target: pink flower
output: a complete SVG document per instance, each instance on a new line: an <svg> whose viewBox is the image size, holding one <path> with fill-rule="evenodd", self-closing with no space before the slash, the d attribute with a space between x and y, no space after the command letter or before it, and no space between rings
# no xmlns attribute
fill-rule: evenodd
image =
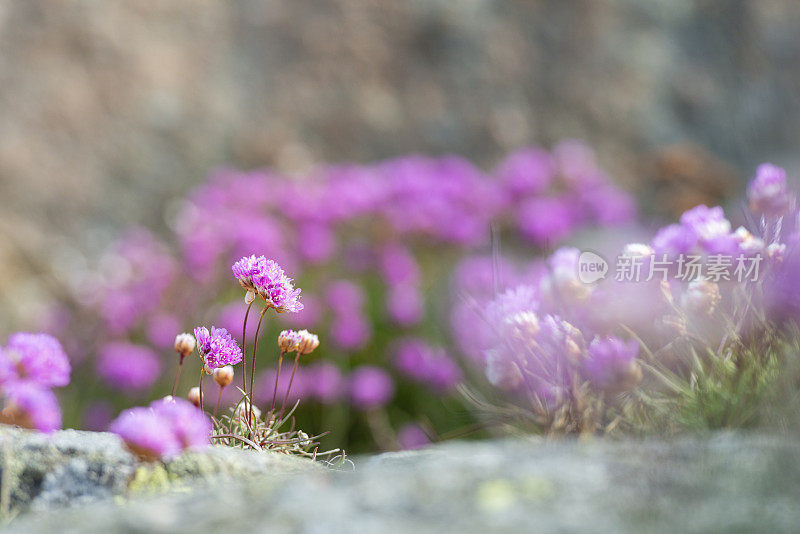
<svg viewBox="0 0 800 534"><path fill-rule="evenodd" d="M149 348L124 342L111 342L100 349L97 370L98 374L110 384L128 392L135 392L143 390L151 386L157 378L161 369L161 364L157 355Z"/></svg>
<svg viewBox="0 0 800 534"><path fill-rule="evenodd" d="M58 340L46 334L16 333L11 336L5 350L0 353L0 358L8 360L1 368L0 375L0 382L10 380L27 380L45 387L64 386L69 383L71 367L67 356Z"/></svg>
<svg viewBox="0 0 800 534"><path fill-rule="evenodd" d="M242 361L242 356L241 350L226 329L222 328L217 328L212 326L210 331L204 327L195 328L194 332L197 343L197 348L206 366L212 370L218 368L228 365L234 365Z"/></svg>
<svg viewBox="0 0 800 534"><path fill-rule="evenodd" d="M395 388L394 382L387 372L378 367L365 365L356 368L352 373L349 380L350 392L350 397L351 401L356 408L364 410L383 406L393 397Z"/></svg>
<svg viewBox="0 0 800 534"><path fill-rule="evenodd" d="M131 451L147 461L178 455L182 450L202 448L208 445L212 430L211 422L204 413L186 400L170 397L152 402L149 407L137 407L125 411L109 426L109 431L119 435Z"/></svg>
<svg viewBox="0 0 800 534"><path fill-rule="evenodd" d="M28 428L32 428L47 433L51 433L61 428L61 412L56 398L53 392L38 384L28 381L22 381L5 385L3 389L5 404L1 417L4 421Z"/></svg>

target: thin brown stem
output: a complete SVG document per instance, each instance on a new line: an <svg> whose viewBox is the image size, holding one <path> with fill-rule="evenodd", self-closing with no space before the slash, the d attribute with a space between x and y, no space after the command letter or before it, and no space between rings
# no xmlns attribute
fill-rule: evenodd
<svg viewBox="0 0 800 534"><path fill-rule="evenodd" d="M174 397L176 393L177 386L181 375L182 366L185 356L186 355L181 354L180 356L179 365L176 376L174 382L171 395Z"/></svg>
<svg viewBox="0 0 800 534"><path fill-rule="evenodd" d="M281 350L279 358L279 364L277 370L273 395L272 403L270 409L270 413L274 410L277 392L277 388L279 380L282 364L282 360L285 352Z"/></svg>
<svg viewBox="0 0 800 534"><path fill-rule="evenodd" d="M215 418L217 415L221 399L223 388L221 385L219 388L218 396L215 407L213 415Z"/></svg>
<svg viewBox="0 0 800 534"><path fill-rule="evenodd" d="M301 355L299 351L298 351L295 358L293 367L289 382L283 401L281 408L280 414L282 415L284 412L286 404L287 403L290 391L296 371L298 367L299 359ZM276 384L277 386L277 379Z"/></svg>
<svg viewBox="0 0 800 534"><path fill-rule="evenodd" d="M205 372L204 368L205 366L204 361L202 361L201 364L199 384L199 397L200 407L201 411L204 411L203 402L203 380Z"/></svg>
<svg viewBox="0 0 800 534"><path fill-rule="evenodd" d="M265 305L260 314L257 326L252 354L251 363L250 388L248 396L250 400L250 407L248 410L248 423L252 418L253 409L252 408L254 400L253 398L254 384L255 364L259 334L263 319L266 312L269 308Z"/></svg>
<svg viewBox="0 0 800 534"><path fill-rule="evenodd" d="M243 323L242 348L243 359L242 360L243 370L242 368L243 386L243 391L247 392L247 384L246 361L246 328L249 315L252 305L254 301L251 301L248 305Z"/></svg>

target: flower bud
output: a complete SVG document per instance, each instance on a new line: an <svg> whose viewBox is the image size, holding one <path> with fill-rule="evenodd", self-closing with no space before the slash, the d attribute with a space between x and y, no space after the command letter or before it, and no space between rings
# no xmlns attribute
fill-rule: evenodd
<svg viewBox="0 0 800 534"><path fill-rule="evenodd" d="M231 365L227 365L222 367L215 369L213 373L214 379L219 386L223 388L229 385L233 381L234 375L234 370Z"/></svg>
<svg viewBox="0 0 800 534"><path fill-rule="evenodd" d="M193 387L188 391L187 399L194 405L199 408L201 405L201 398L200 391L199 387Z"/></svg>
<svg viewBox="0 0 800 534"><path fill-rule="evenodd" d="M195 348L196 344L195 339L191 334L186 333L182 333L175 337L174 349L182 358L187 356L192 353Z"/></svg>
<svg viewBox="0 0 800 534"><path fill-rule="evenodd" d="M250 305L251 303L255 301L256 295L255 291L251 290L253 289L248 289L245 295L244 299L246 304Z"/></svg>
<svg viewBox="0 0 800 534"><path fill-rule="evenodd" d="M299 333L292 330L284 330L279 334L278 341L278 345L280 350L285 353L290 352L297 350L298 343L302 340Z"/></svg>
<svg viewBox="0 0 800 534"><path fill-rule="evenodd" d="M681 297L681 304L686 311L707 315L712 315L721 300L718 284L702 278L691 281L687 289Z"/></svg>
<svg viewBox="0 0 800 534"><path fill-rule="evenodd" d="M298 332L299 339L297 345L297 352L302 355L309 354L315 350L319 345L318 336L310 333L309 331L304 329Z"/></svg>

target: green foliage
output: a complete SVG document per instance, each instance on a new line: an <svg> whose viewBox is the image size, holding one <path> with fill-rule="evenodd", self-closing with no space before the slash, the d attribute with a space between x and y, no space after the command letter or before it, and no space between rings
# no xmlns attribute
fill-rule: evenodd
<svg viewBox="0 0 800 534"><path fill-rule="evenodd" d="M686 357L683 364L671 369L657 361L657 357L648 352L649 360L645 365L652 387L638 391L639 408L632 416L633 426L643 433L673 433L688 430L740 429L769 426L786 428L796 426L787 408L798 405L797 383L800 376L797 361L800 351L797 332L791 330L777 331L770 329L748 341L737 339L721 344L719 348L687 346L683 352Z"/></svg>

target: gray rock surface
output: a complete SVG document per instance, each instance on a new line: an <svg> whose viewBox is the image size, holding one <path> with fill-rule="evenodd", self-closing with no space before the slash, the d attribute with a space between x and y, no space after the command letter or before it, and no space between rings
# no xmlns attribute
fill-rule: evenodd
<svg viewBox="0 0 800 534"><path fill-rule="evenodd" d="M800 519L800 447L793 438L758 435L722 434L708 437L668 442L648 441L537 442L524 440L481 443L449 443L418 452L388 454L358 460L354 472L319 471L300 473L277 482L265 477L196 487L192 493L173 493L129 501L125 506L110 502L19 518L10 527L16 532L218 532L222 530L242 532L417 532L777 532L796 531Z"/></svg>
<svg viewBox="0 0 800 534"><path fill-rule="evenodd" d="M322 467L310 461L279 454L264 454L216 446L202 452L188 452L162 465L143 466L125 448L121 440L113 434L82 432L68 429L50 436L0 425L0 510L7 516L30 510L38 512L61 507L79 505L106 498L128 494L131 482L135 479L134 487L140 492L157 490L173 486L182 487L189 482L232 479L240 480L266 475L271 477Z"/></svg>

